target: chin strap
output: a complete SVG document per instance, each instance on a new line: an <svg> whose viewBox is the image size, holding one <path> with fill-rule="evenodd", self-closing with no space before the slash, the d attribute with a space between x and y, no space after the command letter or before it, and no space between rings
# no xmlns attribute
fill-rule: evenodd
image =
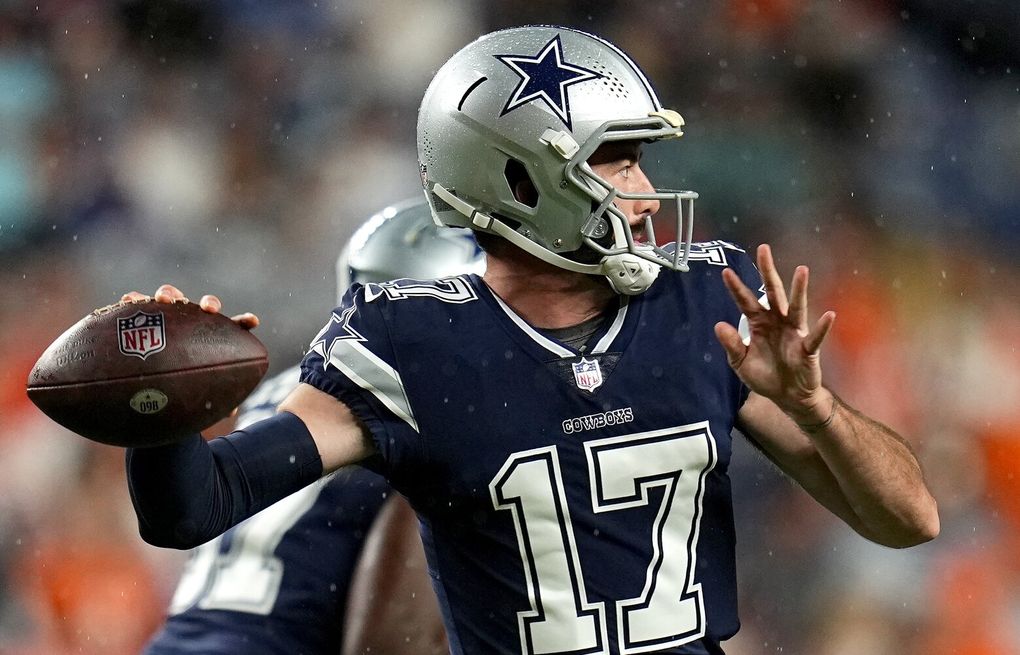
<svg viewBox="0 0 1020 655"><path fill-rule="evenodd" d="M603 269L606 277L612 287L618 294L631 296L641 294L649 288L657 277L660 271L660 266L654 263L631 254L610 255L603 259Z"/></svg>
<svg viewBox="0 0 1020 655"><path fill-rule="evenodd" d="M468 219L470 225L486 230L504 238L523 250L546 262L571 271L595 275L602 274L606 277L614 291L622 295L637 295L647 290L659 275L660 265L630 253L624 253L604 256L600 264L582 264L566 258L541 247L511 228L501 221L474 208L471 204L464 201L438 183L431 183L430 191ZM615 236L617 244L625 243L625 237L619 233Z"/></svg>

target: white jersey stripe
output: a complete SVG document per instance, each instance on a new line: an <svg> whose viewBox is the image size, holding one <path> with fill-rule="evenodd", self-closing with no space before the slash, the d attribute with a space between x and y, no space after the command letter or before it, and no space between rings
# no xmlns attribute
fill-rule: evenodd
<svg viewBox="0 0 1020 655"><path fill-rule="evenodd" d="M539 333L521 318L494 293L491 295L512 321L516 324L537 343L554 354L562 358L573 358L577 354Z"/></svg>
<svg viewBox="0 0 1020 655"><path fill-rule="evenodd" d="M616 315L612 324L606 333L596 344L590 353L594 354L603 354L610 346L622 329L626 317L629 300L626 296L620 296L620 307Z"/></svg>
<svg viewBox="0 0 1020 655"><path fill-rule="evenodd" d="M332 365L363 389L371 393L397 416L410 425L416 432L420 432L412 411L399 373L358 342L351 339L336 339L330 349L327 364Z"/></svg>

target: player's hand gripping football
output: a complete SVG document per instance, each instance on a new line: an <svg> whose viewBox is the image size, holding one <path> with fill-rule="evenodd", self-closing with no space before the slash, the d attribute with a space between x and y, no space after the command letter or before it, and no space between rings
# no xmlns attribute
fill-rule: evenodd
<svg viewBox="0 0 1020 655"><path fill-rule="evenodd" d="M729 363L738 376L752 391L771 400L801 425L823 422L830 412L831 394L823 388L819 349L835 319L835 312L827 311L810 327L808 323L807 293L809 272L807 266L798 266L792 277L789 301L782 280L775 266L770 247L764 243L757 249L757 264L764 281L769 307L763 306L754 294L731 269L723 270L723 280L738 307L747 318L751 334L749 344L745 345L736 328L723 321L715 325L715 333L727 353Z"/></svg>
<svg viewBox="0 0 1020 655"><path fill-rule="evenodd" d="M156 302L170 303L187 300L182 291L168 283L160 286L152 297ZM221 312L222 304L218 297L211 295L203 295L198 304L204 311L215 314ZM247 312L230 317L239 326L250 330L258 326L260 321L255 314ZM122 296L121 301L145 300L149 297L137 291L132 291Z"/></svg>

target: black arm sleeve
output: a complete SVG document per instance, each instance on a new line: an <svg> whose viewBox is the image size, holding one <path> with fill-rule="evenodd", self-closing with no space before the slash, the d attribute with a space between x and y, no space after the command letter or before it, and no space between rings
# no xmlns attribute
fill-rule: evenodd
<svg viewBox="0 0 1020 655"><path fill-rule="evenodd" d="M184 549L192 548L213 538L250 516L318 479L322 474L322 463L315 444L303 421L291 413L281 413L223 437L207 442L199 435L169 445L127 449L126 464L129 490L138 520L140 534L145 541L156 546Z"/></svg>

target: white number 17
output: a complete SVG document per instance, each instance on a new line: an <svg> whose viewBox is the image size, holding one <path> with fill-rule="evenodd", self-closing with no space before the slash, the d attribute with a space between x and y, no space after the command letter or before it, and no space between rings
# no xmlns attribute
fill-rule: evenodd
<svg viewBox="0 0 1020 655"><path fill-rule="evenodd" d="M706 422L585 442L593 511L597 514L648 505L650 488L662 487L662 499L649 533L652 553L640 596L616 601L618 649L621 653L639 653L673 647L701 638L705 633L705 614L701 585L693 581L705 478L717 461L716 443ZM604 603L589 603L555 445L512 454L489 485L494 508L512 511L531 607L517 613L523 655L559 654L584 655L609 652Z"/></svg>

